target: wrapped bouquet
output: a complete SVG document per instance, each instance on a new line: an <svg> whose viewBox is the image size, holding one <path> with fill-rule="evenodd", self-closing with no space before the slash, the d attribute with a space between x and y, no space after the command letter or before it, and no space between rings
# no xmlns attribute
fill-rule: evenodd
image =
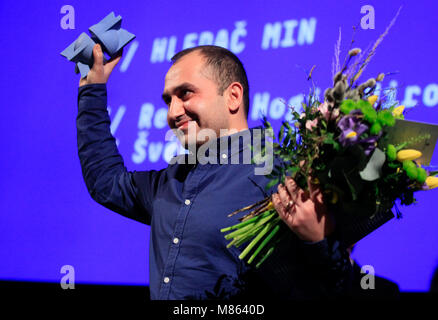
<svg viewBox="0 0 438 320"><path fill-rule="evenodd" d="M378 212L387 211L394 207L399 218L401 214L396 205L396 201L404 205L415 203L414 192L433 188L438 186L437 172L430 171L415 160L421 157L423 153L411 147L420 142L431 138L429 134L412 137L402 142L394 143L389 134L404 117L404 106L394 103L388 98L389 94L376 94L376 85L385 78L384 72L361 83L359 78L375 52L377 47L394 22L395 18L374 44L371 50L364 52L358 48L350 48L343 64L339 65L339 42L336 47L335 56L333 86L325 90L323 102L319 100L313 88L299 109L291 106L292 120L283 122L274 142L274 154L282 160L268 177L270 181L266 187L268 189L279 183L284 183L285 176L291 176L303 190L307 190L307 176L311 176L314 183L318 184L324 195L324 202L335 215L338 221L353 221L357 218L370 218ZM233 212L229 216L247 211L238 224L222 229L226 239L231 240L228 245L239 247L246 245L239 258L246 259L249 264L256 260L257 268L272 254L277 244L289 229L281 220L274 208L270 196L262 201ZM269 122L264 117L263 122L266 129L273 131ZM309 80L313 76L310 71Z"/></svg>

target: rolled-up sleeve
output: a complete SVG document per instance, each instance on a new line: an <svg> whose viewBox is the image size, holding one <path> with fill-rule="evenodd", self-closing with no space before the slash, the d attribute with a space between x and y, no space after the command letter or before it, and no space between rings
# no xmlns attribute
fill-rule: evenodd
<svg viewBox="0 0 438 320"><path fill-rule="evenodd" d="M131 219L150 225L152 217L151 199L154 193L152 186L156 185L155 180L159 178L161 171L128 171L124 164L123 157L119 154L115 139L112 135L110 129L110 120L107 109L107 93L106 84L90 84L79 87L78 96L78 114L76 118L78 151L83 177L89 193L95 201L107 208Z"/></svg>

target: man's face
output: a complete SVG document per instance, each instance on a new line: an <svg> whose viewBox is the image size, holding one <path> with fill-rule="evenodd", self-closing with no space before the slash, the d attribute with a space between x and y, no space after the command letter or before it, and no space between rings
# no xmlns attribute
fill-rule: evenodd
<svg viewBox="0 0 438 320"><path fill-rule="evenodd" d="M166 74L163 95L163 99L168 106L167 121L171 129L178 129L178 137L182 145L186 148L193 144L200 145L207 141L196 137L202 129L212 129L218 138L220 129L228 129L228 124L227 109L224 96L218 95L218 87L211 74L210 68L204 66L204 58L196 50L184 56L173 65Z"/></svg>

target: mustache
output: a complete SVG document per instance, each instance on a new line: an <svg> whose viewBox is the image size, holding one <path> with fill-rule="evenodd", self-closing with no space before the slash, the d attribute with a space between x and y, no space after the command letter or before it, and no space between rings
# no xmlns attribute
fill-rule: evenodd
<svg viewBox="0 0 438 320"><path fill-rule="evenodd" d="M199 118L194 114L187 112L186 113L186 114L180 118L173 122L174 128L178 128L181 125L188 121L196 121L196 122L199 126Z"/></svg>

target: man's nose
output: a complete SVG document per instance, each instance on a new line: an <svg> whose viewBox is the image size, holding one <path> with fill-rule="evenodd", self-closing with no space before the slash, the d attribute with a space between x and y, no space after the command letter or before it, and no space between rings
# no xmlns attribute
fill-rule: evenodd
<svg viewBox="0 0 438 320"><path fill-rule="evenodd" d="M185 114L185 110L184 108L183 101L180 99L176 97L177 98L173 98L171 102L169 107L168 112L169 119L174 120L174 121L181 116Z"/></svg>

